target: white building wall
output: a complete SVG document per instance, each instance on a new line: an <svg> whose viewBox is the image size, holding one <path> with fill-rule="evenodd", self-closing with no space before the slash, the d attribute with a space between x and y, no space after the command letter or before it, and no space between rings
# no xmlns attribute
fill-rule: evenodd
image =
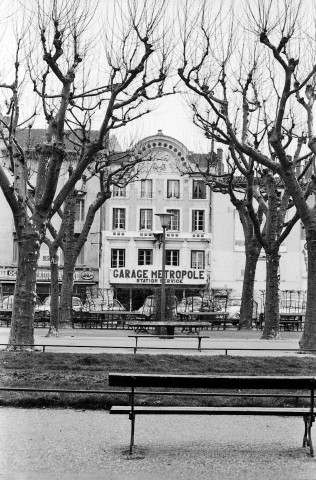
<svg viewBox="0 0 316 480"><path fill-rule="evenodd" d="M208 190L205 199L192 199L193 179L188 175L183 175L183 161L188 153L184 146L175 140L161 134L142 141L146 145L155 143L157 148L150 148L150 161L144 170L144 174L141 178L153 180L153 193L152 198L141 198L141 182L137 181L127 186L126 197L113 197L106 203L103 240L102 274L101 272L102 288L109 288L117 286L154 286L159 285L160 281L153 281L154 271L161 270L162 260L162 251L157 240L157 234L162 233L162 229L159 218L154 215L169 210L179 210L180 217L179 231L166 231L166 250L179 250L179 266L166 266L170 279L169 285L174 286L204 288L208 283L210 271L210 258L209 254L211 241L209 213L210 194ZM124 249L126 257L125 261L125 276L116 278L111 267L111 249ZM126 225L123 231L113 231L113 208L124 208L126 213ZM205 264L203 272L199 271L193 272L191 266L191 250L203 251L205 255ZM153 228L149 230L140 230L140 210L146 208L153 210ZM204 232L192 232L192 210L204 210ZM153 249L153 260L152 265L138 265L138 249ZM179 198L168 198L167 193L168 180L179 180L180 192ZM133 270L144 273L148 278L127 278L126 275L131 275ZM124 273L120 268L120 275Z"/></svg>
<svg viewBox="0 0 316 480"><path fill-rule="evenodd" d="M211 283L214 288L232 288L241 293L242 287L245 258L244 248L238 245L242 229L239 218L238 213L229 200L229 196L218 193L212 193L212 237L211 260ZM306 289L306 268L302 246L305 242L301 240L301 232L300 221L294 227L290 234L280 249L280 290L302 290ZM257 265L255 291L265 290L265 278L266 274L265 257L263 249Z"/></svg>
<svg viewBox="0 0 316 480"><path fill-rule="evenodd" d="M162 231L159 218L155 217L152 231L139 231L140 208L152 208L154 214L177 208L180 212L180 232L167 232L167 241L166 248L180 251L180 270L189 270L191 265L191 250L201 250L205 252L205 273L204 280L195 284L202 286L208 285L212 288L231 288L241 292L245 257L242 247L238 246L238 230L236 226L238 216L227 195L212 193L207 188L207 199L192 199L192 175L183 175L188 154L186 147L176 140L160 133L144 140L144 145L156 143L156 147L148 150L152 158L144 178L153 179L153 198L147 199L141 198L140 181L127 185L127 197L111 197L97 215L85 248L85 263L87 267L98 268L99 247L101 247L102 257L100 267L100 288L111 288L111 248L126 248L126 268L131 270L137 266L137 249L153 248L153 268L161 268L161 250L153 234ZM282 247L280 265L280 290L305 290L307 278L305 241L298 221ZM0 220L1 224L0 235L0 266L4 272L2 282L8 278L9 267L13 265L13 237L14 227L11 211L0 190ZM112 228L112 215L113 207L126 208L126 228L124 232L114 232ZM192 233L192 212L195 208L205 210L205 231L199 235ZM256 276L256 290L265 290L265 259L263 254L258 261ZM167 198L167 179L178 179L180 183L180 198ZM96 180L87 184L86 205L90 204L99 188ZM40 261L40 268L49 270L48 247L42 245ZM104 223L101 245L99 220L101 216ZM66 165L64 175L61 176L61 183L67 178ZM59 221L57 216L55 220L57 225Z"/></svg>

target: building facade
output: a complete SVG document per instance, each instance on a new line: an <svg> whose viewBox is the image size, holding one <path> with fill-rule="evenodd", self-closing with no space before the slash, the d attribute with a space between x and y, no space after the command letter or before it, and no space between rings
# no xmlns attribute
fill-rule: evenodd
<svg viewBox="0 0 316 480"><path fill-rule="evenodd" d="M17 270L17 241L12 213L0 189L0 275L0 299L14 293L15 281ZM97 214L86 243L77 260L74 277L74 294L85 300L87 290L97 290L99 283L99 255L100 233L99 216ZM78 184L81 193L76 202L76 212L74 230L77 235L81 232L87 208L92 203L99 188L98 179L94 179L84 188ZM51 288L50 284L51 278L49 248L44 242L41 247L37 275L37 293L42 300L50 295ZM30 141L29 155L27 159L30 176L30 188L35 177L30 172L36 172L36 161L33 157L34 145L42 141L45 136L45 130L32 130ZM58 191L62 187L68 178L68 170L70 165L75 162L75 156L70 154L61 169ZM1 153L1 161L10 179L9 158L6 150L2 144ZM63 254L59 248L59 279L61 284L63 273ZM60 218L56 214L52 220L53 227L58 230L60 223Z"/></svg>
<svg viewBox="0 0 316 480"><path fill-rule="evenodd" d="M159 131L157 135L145 138L139 145L139 151L149 159L143 164L140 177L123 188L114 187L112 197L106 203L103 211L104 217L104 229L102 233L102 255L100 277L100 286L105 289L113 288L119 290L143 289L146 293L161 284L162 254L161 246L162 236L162 228L157 213L172 213L170 228L166 232L166 286L178 289L189 289L202 290L208 288L210 281L210 250L211 238L210 193L201 179L189 174L189 152L183 144Z"/></svg>
<svg viewBox="0 0 316 480"><path fill-rule="evenodd" d="M85 300L88 295L116 298L123 301L125 308L135 309L161 284L162 264L162 228L157 213L170 212L172 216L170 227L166 232L166 287L175 289L178 297L206 293L211 289L230 289L241 293L245 260L243 233L238 214L226 195L210 191L199 172L199 164L205 160L205 156L192 154L182 143L158 131L156 135L145 138L138 144L138 150L147 160L141 164L139 175L124 188L113 186L112 196L97 213L86 244L78 259L75 274L74 294ZM299 221L281 247L280 278L280 289L285 291L306 290L307 274L307 259L304 232ZM0 190L0 296L13 294L17 264L17 247L12 214ZM80 233L88 206L92 203L99 188L98 178L88 182L77 200L75 232ZM38 273L38 293L43 300L50 292L50 261L48 247L42 244ZM265 257L263 253L258 261L255 290L259 292L265 290ZM68 165L66 161L60 179L60 186L66 181ZM60 252L60 280L63 273L63 258ZM2 149L2 164L6 163L6 154ZM54 221L57 228L59 221L57 217Z"/></svg>
<svg viewBox="0 0 316 480"><path fill-rule="evenodd" d="M122 189L114 188L112 198L108 200L103 211L104 227L102 231L102 251L100 275L100 286L104 289L114 289L114 295L120 294L122 300L129 298L129 307L134 308L138 306L131 292L143 289L142 299L161 283L162 252L160 246L162 230L157 213L168 212L173 214L170 227L166 232L166 285L180 291L182 295L203 293L213 289L229 289L241 294L244 271L245 255L243 232L237 211L230 201L228 195L210 191L199 174L198 162L203 160L203 156L194 155L180 142L159 132L157 134L146 138L140 142L139 151L148 155L148 159L139 178ZM307 277L305 238L299 221L281 247L280 274L280 289L286 291L305 290ZM259 296L265 289L265 255L262 251L257 267L255 290Z"/></svg>

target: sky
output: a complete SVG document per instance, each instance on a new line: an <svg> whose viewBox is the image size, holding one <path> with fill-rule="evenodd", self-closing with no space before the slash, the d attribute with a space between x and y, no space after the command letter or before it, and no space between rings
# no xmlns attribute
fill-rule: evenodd
<svg viewBox="0 0 316 480"><path fill-rule="evenodd" d="M184 144L190 151L207 153L210 149L210 141L206 139L202 131L195 126L192 121L192 113L185 103L185 98L178 95L171 95L149 103L150 112L140 119L114 132L123 148L127 148L130 144L140 140L144 137L154 135L160 130L166 135L173 137ZM15 42L14 33L14 28L10 31L9 27L10 23L5 21L7 12L16 12L9 17L14 19L14 25L20 27L23 23L22 10L17 7L25 1L28 6L37 0L0 0L0 22L2 19L2 29L5 33L0 34L0 42L2 62L0 70L0 82L12 83L12 60L15 52L14 47ZM89 31L98 47L97 52L98 58L102 56L102 45L97 33L102 15L96 15L94 24L89 25ZM98 4L103 14L108 6L113 11L113 6L120 2L120 0L100 0ZM30 108L28 98L24 97L21 101L21 111L25 112ZM45 128L45 123L39 115L33 127ZM70 5L74 4L76 0L58 0L58 3ZM30 42L32 48L35 52L38 46L32 38ZM86 5L89 1L78 0L80 5ZM0 97L1 110L5 111L3 104L3 98ZM43 5L49 5L50 0L42 0ZM171 5L178 5L177 0L170 0ZM212 8L219 0L212 0ZM4 58L11 53L9 62ZM224 4L230 4L230 0L224 0ZM144 0L135 0L140 3ZM100 125L101 115L98 120ZM10 40L8 34L12 34ZM93 2L98 0L89 0ZM175 28L173 23L172 28Z"/></svg>
<svg viewBox="0 0 316 480"><path fill-rule="evenodd" d="M127 147L136 140L138 141L147 136L154 135L160 130L166 135L173 137L184 144L190 150L196 152L207 152L210 148L210 142L204 136L202 131L195 126L192 121L192 115L185 102L185 99L179 95L170 95L157 101L149 103L150 112L140 119L114 132L123 148ZM14 70L12 67L14 62L16 41L15 34L16 29L22 28L23 22L22 10L17 7L20 5L20 0L1 0L1 6L0 10L2 23L4 27L1 40L1 49L3 62L0 71L0 82L11 83L14 77ZM23 113L29 109L29 101L27 96L23 95L20 100L21 111ZM39 115L34 123L34 128L45 128L45 121ZM105 5L110 6L116 2L116 0L102 0L99 4L104 12ZM5 112L4 97L0 99L2 113ZM15 20L12 22L6 21L7 13L10 13L9 18ZM43 0L45 2L50 3L49 0ZM36 50L36 44L32 49Z"/></svg>
<svg viewBox="0 0 316 480"><path fill-rule="evenodd" d="M162 98L160 102L155 104L153 111L148 114L137 122L137 124L132 124L116 132L118 140L130 142L135 138L141 139L155 134L161 129L163 134L170 136L181 142L190 150L196 153L207 153L210 149L210 140L206 139L202 131L193 124L191 113L186 104L185 99L178 95L173 95Z"/></svg>

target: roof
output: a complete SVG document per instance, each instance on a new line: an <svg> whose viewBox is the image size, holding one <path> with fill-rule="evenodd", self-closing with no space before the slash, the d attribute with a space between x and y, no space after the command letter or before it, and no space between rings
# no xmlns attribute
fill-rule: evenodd
<svg viewBox="0 0 316 480"><path fill-rule="evenodd" d="M17 139L21 146L28 149L32 150L38 145L45 141L47 137L47 129L43 129L27 128L17 132ZM80 139L82 138L81 130L74 131L66 130L65 132L64 139L66 148L68 151L77 149L75 143L80 143ZM115 135L111 136L107 136L106 143L106 147L113 151L120 152L121 148L119 144ZM91 143L97 140L99 135L99 131L95 130L91 130L89 134L89 140Z"/></svg>
<svg viewBox="0 0 316 480"><path fill-rule="evenodd" d="M29 128L17 132L17 138L22 147L32 149L46 140L48 132L46 129L37 129ZM75 143L79 143L82 136L81 132L79 130L75 133L69 130L66 130L64 136L65 145L67 150L75 150ZM90 142L96 141L98 137L99 132L95 131L91 131L89 137Z"/></svg>
<svg viewBox="0 0 316 480"><path fill-rule="evenodd" d="M191 162L192 164L196 165L201 172L207 172L211 166L213 171L215 169L217 172L222 166L222 150L218 149L217 153L211 152L206 154L194 153L190 153L187 157L187 161Z"/></svg>

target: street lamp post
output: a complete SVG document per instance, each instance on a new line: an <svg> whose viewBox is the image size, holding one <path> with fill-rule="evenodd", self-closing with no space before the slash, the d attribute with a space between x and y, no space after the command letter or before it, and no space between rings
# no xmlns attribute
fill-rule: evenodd
<svg viewBox="0 0 316 480"><path fill-rule="evenodd" d="M161 321L165 321L165 270L166 260L165 237L165 232L166 228L170 225L171 217L175 215L168 213L157 213L156 216L159 216L161 222L162 230L163 228L162 245L162 270L161 293Z"/></svg>

